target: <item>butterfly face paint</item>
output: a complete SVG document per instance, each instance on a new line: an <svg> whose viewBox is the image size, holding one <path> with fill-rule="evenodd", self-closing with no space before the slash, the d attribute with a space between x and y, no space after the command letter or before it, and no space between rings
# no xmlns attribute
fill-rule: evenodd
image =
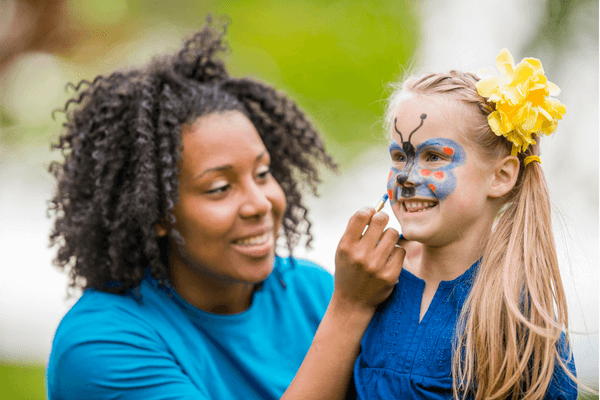
<svg viewBox="0 0 600 400"><path fill-rule="evenodd" d="M415 148L411 141L413 135L423 124L427 116L425 113L420 115L421 122L410 134L407 141L404 141L403 135L396 127L396 118L394 122L394 128L400 136L401 145L393 141L389 148L394 163L389 174L387 186L389 199L391 204L401 198L436 198L442 201L452 193L456 186L456 178L453 170L459 166L465 163L466 156L463 147L453 140L445 138L433 138L421 143Z"/></svg>

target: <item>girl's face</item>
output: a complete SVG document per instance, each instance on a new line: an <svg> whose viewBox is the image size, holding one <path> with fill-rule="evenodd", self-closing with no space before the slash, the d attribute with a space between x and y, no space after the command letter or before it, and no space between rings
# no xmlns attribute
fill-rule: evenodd
<svg viewBox="0 0 600 400"><path fill-rule="evenodd" d="M267 278L273 267L276 241L286 206L285 194L270 172L270 156L254 126L248 118L239 112L233 111L221 114L216 113L199 118L193 125L184 127L182 131L183 148L179 180L179 200L173 212L177 220L174 226L181 234L186 242L184 248L176 249L170 256L171 269L186 269L198 275L225 283L257 283Z"/></svg>
<svg viewBox="0 0 600 400"><path fill-rule="evenodd" d="M437 246L467 235L482 235L489 222L487 217L492 210L487 197L485 178L491 170L491 166L481 162L472 148L467 145L457 131L467 116L456 101L413 96L399 103L392 126L390 150L392 165L387 184L390 201L393 211L401 225L402 233L406 239Z"/></svg>

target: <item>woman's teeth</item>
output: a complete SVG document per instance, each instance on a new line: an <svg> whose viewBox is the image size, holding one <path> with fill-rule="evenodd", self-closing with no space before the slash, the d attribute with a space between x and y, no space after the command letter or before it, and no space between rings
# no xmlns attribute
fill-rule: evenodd
<svg viewBox="0 0 600 400"><path fill-rule="evenodd" d="M411 213L424 211L433 207L438 203L431 201L404 201L405 210Z"/></svg>
<svg viewBox="0 0 600 400"><path fill-rule="evenodd" d="M233 243L237 244L235 245L248 246L264 244L269 238L269 234L268 232L258 236L254 236L249 238L237 240Z"/></svg>

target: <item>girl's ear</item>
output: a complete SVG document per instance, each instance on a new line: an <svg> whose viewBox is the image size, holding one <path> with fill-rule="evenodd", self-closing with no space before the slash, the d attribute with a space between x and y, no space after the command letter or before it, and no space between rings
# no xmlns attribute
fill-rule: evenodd
<svg viewBox="0 0 600 400"><path fill-rule="evenodd" d="M500 160L496 165L493 172L494 174L491 186L488 195L495 198L505 196L515 185L518 177L520 166L518 157L510 155Z"/></svg>

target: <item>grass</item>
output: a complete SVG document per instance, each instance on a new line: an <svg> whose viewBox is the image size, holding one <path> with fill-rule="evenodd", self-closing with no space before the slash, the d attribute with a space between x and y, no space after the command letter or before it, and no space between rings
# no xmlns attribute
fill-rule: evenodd
<svg viewBox="0 0 600 400"><path fill-rule="evenodd" d="M2 395L2 400L45 400L44 366L36 365L27 365L9 364L5 363L0 365L0 392ZM578 400L586 400L599 399L599 395L583 393L578 396Z"/></svg>
<svg viewBox="0 0 600 400"><path fill-rule="evenodd" d="M45 399L44 365L23 365L3 363L0 366L0 391L2 400L41 400Z"/></svg>

